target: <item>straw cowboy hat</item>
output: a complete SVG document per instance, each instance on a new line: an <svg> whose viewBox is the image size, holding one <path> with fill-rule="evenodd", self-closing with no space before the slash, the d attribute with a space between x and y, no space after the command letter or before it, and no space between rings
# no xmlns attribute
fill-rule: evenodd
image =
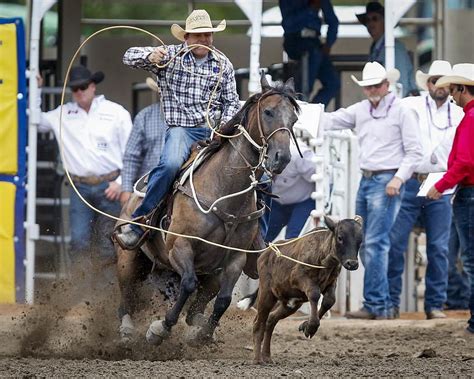
<svg viewBox="0 0 474 379"><path fill-rule="evenodd" d="M428 91L427 81L434 76L445 76L450 74L452 70L451 65L448 61L440 60L436 60L432 62L432 63L429 69L428 73L423 73L420 69L416 73L416 82L419 87L423 90Z"/></svg>
<svg viewBox="0 0 474 379"><path fill-rule="evenodd" d="M451 84L457 84L461 85L474 86L474 64L468 63L460 63L462 64L457 64L453 66L450 74L443 77L439 79L436 83L436 87L443 87L447 86Z"/></svg>
<svg viewBox="0 0 474 379"><path fill-rule="evenodd" d="M103 72L99 71L92 74L90 70L81 65L75 66L71 69L67 86L72 87L76 87L93 82L97 84L103 80L105 76Z"/></svg>
<svg viewBox="0 0 474 379"><path fill-rule="evenodd" d="M153 91L157 92L158 93L160 92L159 88L156 82L153 78L149 77L146 78L146 83L149 88Z"/></svg>
<svg viewBox="0 0 474 379"><path fill-rule="evenodd" d="M384 7L378 2L373 1L366 4L366 11L365 13L357 14L356 15L357 18L361 24L366 25L368 20L367 21L367 17L368 13L377 13L381 15L382 16L384 16Z"/></svg>
<svg viewBox="0 0 474 379"><path fill-rule="evenodd" d="M362 80L358 80L354 75L351 75L352 80L360 86L363 87L367 86L376 85L380 83L385 80L388 80L391 84L396 83L400 76L400 72L396 69L392 69L387 71L380 63L376 62L369 62L366 63L362 72Z"/></svg>
<svg viewBox="0 0 474 379"><path fill-rule="evenodd" d="M171 27L171 32L178 40L182 41L186 40L184 38L185 34L190 33L199 33L218 32L223 31L226 27L226 21L222 20L216 27L213 27L211 21L210 17L207 11L203 10L194 10L188 17L186 20L186 24L185 29L174 23Z"/></svg>

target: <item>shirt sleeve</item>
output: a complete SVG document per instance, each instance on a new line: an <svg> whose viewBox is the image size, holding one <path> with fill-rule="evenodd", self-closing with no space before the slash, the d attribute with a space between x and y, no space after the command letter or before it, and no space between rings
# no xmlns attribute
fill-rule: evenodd
<svg viewBox="0 0 474 379"><path fill-rule="evenodd" d="M225 123L228 121L239 111L240 107L239 97L236 88L236 84L234 70L232 64L228 60L228 66L223 75L221 99L223 106L221 118L221 123Z"/></svg>
<svg viewBox="0 0 474 379"><path fill-rule="evenodd" d="M355 103L357 104L352 105L347 108L341 108L334 112L325 112L321 114L321 118L320 129L330 130L352 129L355 127L357 108L360 103Z"/></svg>
<svg viewBox="0 0 474 379"><path fill-rule="evenodd" d="M459 134L456 139L455 155L452 165L448 169L448 170L441 180L440 180L435 184L435 188L441 193L448 189L453 187L462 181L469 174L472 169L472 162L474 162L474 150L472 146L474 139L474 117L468 119L459 126L457 132Z"/></svg>
<svg viewBox="0 0 474 379"><path fill-rule="evenodd" d="M144 155L143 148L145 146L144 139L145 135L144 126L144 112L140 112L136 117L127 142L123 159L122 180L122 190L126 192L132 192L134 181L136 180L138 171Z"/></svg>
<svg viewBox="0 0 474 379"><path fill-rule="evenodd" d="M132 47L128 49L125 53L123 57L123 63L128 66L138 69L143 69L158 75L160 68L157 67L156 64L152 63L148 60L148 56L153 52L156 47L148 46L150 47ZM164 64L168 62L171 56L174 55L174 46L163 46L167 49L168 53L160 64Z"/></svg>
<svg viewBox="0 0 474 379"><path fill-rule="evenodd" d="M400 124L403 147L405 154L395 175L396 176L405 182L411 177L417 164L423 157L423 150L420 142L421 138L420 130L418 124L418 119L414 110L402 106L400 118Z"/></svg>
<svg viewBox="0 0 474 379"><path fill-rule="evenodd" d="M325 21L328 26L327 36L326 40L326 44L330 47L336 42L337 37L339 22L332 5L329 0L322 0L322 10Z"/></svg>
<svg viewBox="0 0 474 379"><path fill-rule="evenodd" d="M306 149L302 151L303 158L298 156L296 164L297 171L304 180L311 183L311 178L314 173L315 175L315 163L311 160L314 156L313 150Z"/></svg>

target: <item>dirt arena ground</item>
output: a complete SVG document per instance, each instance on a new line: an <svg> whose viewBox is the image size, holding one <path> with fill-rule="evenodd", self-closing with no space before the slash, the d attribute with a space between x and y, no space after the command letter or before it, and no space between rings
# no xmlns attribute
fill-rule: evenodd
<svg viewBox="0 0 474 379"><path fill-rule="evenodd" d="M277 326L273 341L273 364L258 366L252 364L251 328L254 312L242 312L234 308L225 315L217 332L217 342L211 346L192 348L186 344L186 327L183 321L179 322L170 339L157 348L147 345L144 335L149 323L153 318L152 311L146 309L140 313L137 325L139 334L133 344L123 345L118 340L118 321L115 315L117 300L116 291L105 287L86 290L76 286L71 290L55 283L52 294L41 300L43 304L32 307L13 305L0 305L0 376L31 377L75 377L79 376L136 377L165 376L178 377L265 377L368 376L372 377L441 376L474 377L474 338L464 333L468 312L451 312L446 320L423 320L423 314L403 314L400 320L374 321L349 320L333 315L332 319L324 319L316 336L310 340L297 331L302 319L287 319ZM70 300L79 294L83 295L80 302Z"/></svg>

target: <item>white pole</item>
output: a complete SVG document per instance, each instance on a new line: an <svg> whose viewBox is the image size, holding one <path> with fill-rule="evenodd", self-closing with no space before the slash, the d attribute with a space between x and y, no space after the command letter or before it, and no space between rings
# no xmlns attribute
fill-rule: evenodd
<svg viewBox="0 0 474 379"><path fill-rule="evenodd" d="M388 70L395 68L395 48L394 27L397 21L395 19L395 2L391 1L387 1L385 4L385 14L384 18L385 26L385 68Z"/></svg>
<svg viewBox="0 0 474 379"><path fill-rule="evenodd" d="M260 56L261 37L262 17L262 0L235 0L236 4L239 6L249 19L252 25L251 43L250 50L250 69L248 89L250 96L260 90L260 77L259 73L260 63L259 64Z"/></svg>
<svg viewBox="0 0 474 379"><path fill-rule="evenodd" d="M56 0L34 0L31 25L30 47L29 86L29 108L28 143L27 152L28 156L27 177L27 210L25 227L26 231L26 259L24 263L26 267L25 298L27 303L32 304L34 301L34 283L35 261L35 242L39 236L39 227L36 223L36 179L37 173L36 169L37 153L37 129L40 119L40 110L37 103L38 89L36 78L38 73L39 57L40 24L45 13L50 7L56 3Z"/></svg>

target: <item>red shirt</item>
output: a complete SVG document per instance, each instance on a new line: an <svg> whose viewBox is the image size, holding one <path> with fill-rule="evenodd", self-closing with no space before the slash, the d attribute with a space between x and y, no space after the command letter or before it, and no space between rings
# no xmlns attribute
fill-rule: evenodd
<svg viewBox="0 0 474 379"><path fill-rule="evenodd" d="M448 189L453 187L457 184L464 186L474 186L474 99L464 107L464 117L461 121L456 131L451 152L448 159L448 170L444 176L435 184L435 188L441 193Z"/></svg>

